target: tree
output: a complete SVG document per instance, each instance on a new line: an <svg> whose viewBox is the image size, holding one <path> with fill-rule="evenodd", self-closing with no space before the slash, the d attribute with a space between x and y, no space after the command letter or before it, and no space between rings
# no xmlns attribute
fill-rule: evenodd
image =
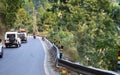
<svg viewBox="0 0 120 75"><path fill-rule="evenodd" d="M14 24L16 17L16 13L19 8L21 8L24 2L24 0L4 0L3 3L5 6L5 13L4 11L5 16L4 20L6 21L4 21L6 26L8 27L6 28L10 28L14 26ZM12 20L11 18L12 16Z"/></svg>
<svg viewBox="0 0 120 75"><path fill-rule="evenodd" d="M52 4L52 7L47 9L48 12L44 12L47 14L51 12L54 16L53 18L55 18L52 23L51 23L47 25L51 25L51 27L53 30L54 31L50 32L50 38L53 38L57 36L57 38L63 42L62 40L65 38L67 38L67 36L58 35L62 29L62 33L65 34L66 32L70 32L71 33L75 36L72 42L70 43L75 43L72 47L73 47L78 50L79 56L79 61L86 65L91 65L95 67L113 70L115 70L116 61L115 57L119 48L119 42L116 40L120 40L118 38L118 32L116 23L119 21L119 17L115 17L115 13L118 13L118 11L113 13L113 11L111 2L108 0L91 0L93 1L87 0L71 0L63 2L63 0L58 1L51 0L50 2L52 1L51 6ZM51 15L47 15L47 18L44 18L44 24L49 18L49 21L53 19L52 18ZM113 15L114 14L114 18L113 20L113 16L111 18L111 14ZM68 45L67 47L67 48L69 49ZM111 63L112 65L112 66L110 65ZM80 58L81 57L83 58ZM114 59L111 59L112 58Z"/></svg>
<svg viewBox="0 0 120 75"><path fill-rule="evenodd" d="M20 8L16 14L16 18L17 17L15 21L14 26L16 29L17 30L20 28L28 29L27 28L30 24L31 26L31 22L30 15L29 17L27 12L24 8Z"/></svg>

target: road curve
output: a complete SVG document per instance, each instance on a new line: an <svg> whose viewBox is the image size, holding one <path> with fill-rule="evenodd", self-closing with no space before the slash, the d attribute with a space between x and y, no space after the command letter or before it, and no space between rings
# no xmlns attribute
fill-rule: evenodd
<svg viewBox="0 0 120 75"><path fill-rule="evenodd" d="M23 43L21 47L17 48L5 48L4 51L4 55L2 59L0 59L0 75L46 75L45 71L44 70L44 61L45 55L44 50L42 44L39 40L40 39L36 38L38 39L28 38L28 42L27 43Z"/></svg>

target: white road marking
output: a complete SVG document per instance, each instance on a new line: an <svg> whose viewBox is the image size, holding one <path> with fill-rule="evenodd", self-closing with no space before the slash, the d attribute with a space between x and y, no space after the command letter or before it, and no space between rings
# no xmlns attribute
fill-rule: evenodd
<svg viewBox="0 0 120 75"><path fill-rule="evenodd" d="M45 54L44 65L45 74L47 75L51 75L50 74L47 68L47 52L45 46L45 44L44 46L40 39L42 38L39 37L40 42L41 42L44 49Z"/></svg>

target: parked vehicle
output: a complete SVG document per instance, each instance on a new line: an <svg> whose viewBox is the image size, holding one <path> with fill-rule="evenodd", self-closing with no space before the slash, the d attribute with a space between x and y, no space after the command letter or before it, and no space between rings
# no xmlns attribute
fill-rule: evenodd
<svg viewBox="0 0 120 75"><path fill-rule="evenodd" d="M21 45L21 40L18 36L18 33L16 32L6 32L5 35L5 46L8 47L15 46L16 47L20 47Z"/></svg>
<svg viewBox="0 0 120 75"><path fill-rule="evenodd" d="M23 41L27 42L27 34L25 29L21 29L19 30L18 31L18 35L22 42L25 42Z"/></svg>
<svg viewBox="0 0 120 75"><path fill-rule="evenodd" d="M3 56L3 47L4 46L0 45L0 58L4 57Z"/></svg>
<svg viewBox="0 0 120 75"><path fill-rule="evenodd" d="M18 35L21 40L21 42L27 42L27 36L26 32L20 32L22 33L18 33Z"/></svg>
<svg viewBox="0 0 120 75"><path fill-rule="evenodd" d="M0 40L0 58L4 57L3 56L3 46L1 38Z"/></svg>

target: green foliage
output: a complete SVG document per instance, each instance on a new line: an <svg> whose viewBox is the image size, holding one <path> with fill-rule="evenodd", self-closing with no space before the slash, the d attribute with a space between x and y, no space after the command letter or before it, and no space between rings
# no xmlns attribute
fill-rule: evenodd
<svg viewBox="0 0 120 75"><path fill-rule="evenodd" d="M49 8L47 8L47 12L44 13L42 18L43 22L43 25L47 23L50 33L50 37L49 37L54 43L56 39L57 40L62 42L60 43L63 44L67 53L72 54L74 50L78 52L79 53L75 53L75 54L79 54L79 58L75 55L77 59L73 58L75 61L79 61L78 60L82 63L86 65L91 65L95 67L113 70L116 70L116 63L117 59L116 56L117 52L119 49L119 36L118 34L120 29L119 28L119 23L120 19L119 14L119 7L112 6L112 2L109 1L111 0L91 0L93 1L87 0L63 0L57 1L51 0L50 2L52 1L51 5L53 6Z"/></svg>
<svg viewBox="0 0 120 75"><path fill-rule="evenodd" d="M0 2L1 4L0 5L3 5L1 6L0 7L0 15L4 15L2 16L0 16L2 19L3 24L6 25L7 28L10 28L14 26L14 24L16 17L16 13L19 8L21 8L24 2L24 0L1 0ZM12 19L11 20L11 18L12 18Z"/></svg>
<svg viewBox="0 0 120 75"><path fill-rule="evenodd" d="M6 16L5 21L8 28L14 27L13 26L14 21L15 22L16 17L15 13L7 13ZM11 18L12 16L12 20Z"/></svg>
<svg viewBox="0 0 120 75"><path fill-rule="evenodd" d="M120 25L120 6L113 6L112 8L112 12L111 16L115 22L116 24Z"/></svg>
<svg viewBox="0 0 120 75"><path fill-rule="evenodd" d="M28 28L31 24L32 26L32 19L30 17L32 16L28 15L27 11L23 8L20 8L16 14L16 18L17 17L14 23L14 28L15 26L16 30L19 30L21 28L28 30L26 29L30 30Z"/></svg>

